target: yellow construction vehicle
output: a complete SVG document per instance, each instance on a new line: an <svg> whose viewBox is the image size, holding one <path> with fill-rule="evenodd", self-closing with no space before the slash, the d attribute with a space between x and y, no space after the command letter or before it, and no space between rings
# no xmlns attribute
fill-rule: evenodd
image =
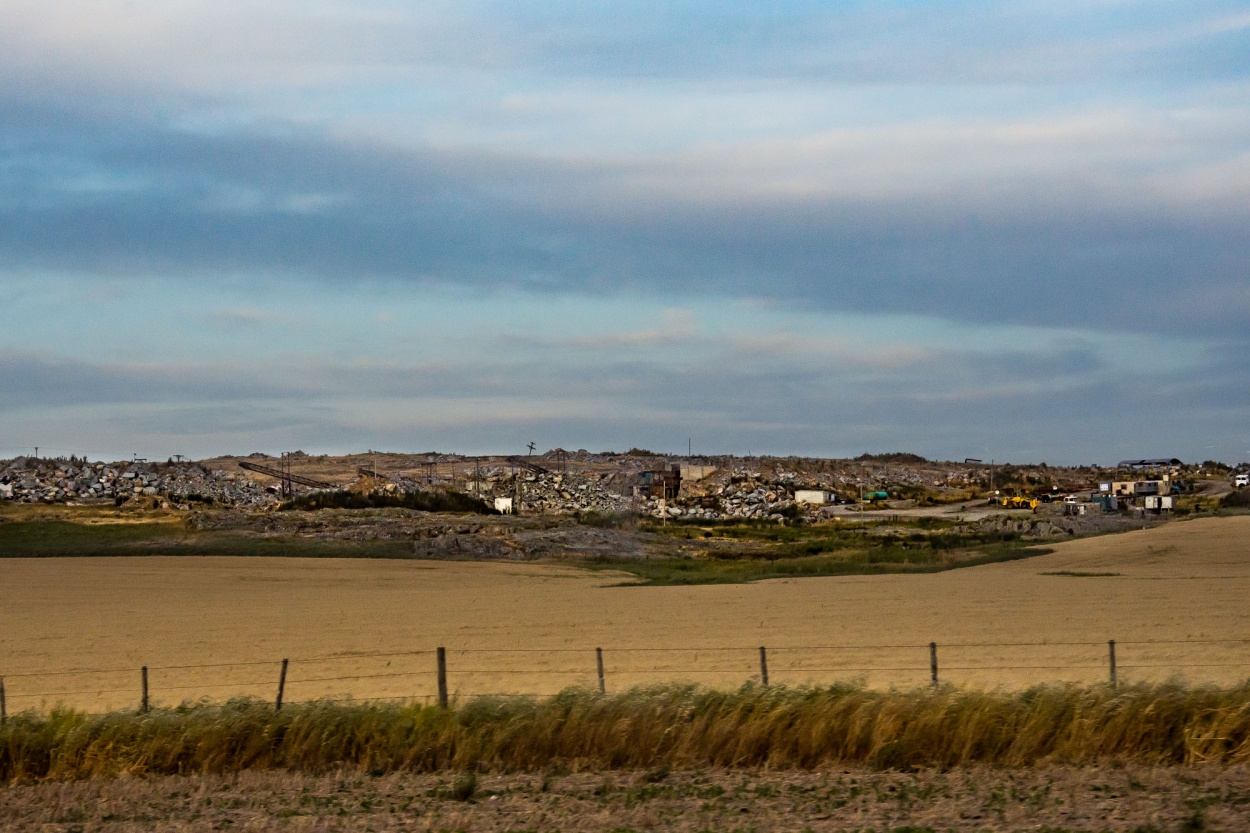
<svg viewBox="0 0 1250 833"><path fill-rule="evenodd" d="M994 500L995 504L1005 508L1018 509L1026 509L1035 510L1040 503L1039 499L1018 495L1013 496L996 496Z"/></svg>

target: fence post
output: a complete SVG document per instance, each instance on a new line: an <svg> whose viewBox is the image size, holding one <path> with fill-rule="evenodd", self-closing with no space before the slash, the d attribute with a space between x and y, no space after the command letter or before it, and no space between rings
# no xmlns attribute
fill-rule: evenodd
<svg viewBox="0 0 1250 833"><path fill-rule="evenodd" d="M1109 640L1108 644L1109 652L1110 685L1113 689L1117 687L1117 674L1115 640Z"/></svg>
<svg viewBox="0 0 1250 833"><path fill-rule="evenodd" d="M445 648L441 646L437 648L437 670L438 702L441 707L446 707L448 704L448 695L446 673L446 655Z"/></svg>
<svg viewBox="0 0 1250 833"><path fill-rule="evenodd" d="M149 710L149 695L148 670L148 666L142 666L141 670L142 690L141 713L147 713Z"/></svg>
<svg viewBox="0 0 1250 833"><path fill-rule="evenodd" d="M286 680L289 658L282 658L281 668L275 707L275 711L280 711L283 704L285 684Z"/></svg>
<svg viewBox="0 0 1250 833"><path fill-rule="evenodd" d="M599 690L600 694L606 694L604 667L602 649L601 647L596 647L596 656Z"/></svg>
<svg viewBox="0 0 1250 833"><path fill-rule="evenodd" d="M0 677L0 726L4 725L7 721L7 712L6 695L4 681L2 677Z"/></svg>
<svg viewBox="0 0 1250 833"><path fill-rule="evenodd" d="M759 649L760 665L760 669L762 685L766 688L769 684L769 680L765 646L760 646Z"/></svg>
<svg viewBox="0 0 1250 833"><path fill-rule="evenodd" d="M931 684L936 687L939 683L938 670L937 647L936 641L929 644L930 654L930 662Z"/></svg>

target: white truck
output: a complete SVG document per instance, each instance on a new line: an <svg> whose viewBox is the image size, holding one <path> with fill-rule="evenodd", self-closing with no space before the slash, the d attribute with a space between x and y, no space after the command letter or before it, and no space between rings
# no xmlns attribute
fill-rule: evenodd
<svg viewBox="0 0 1250 833"><path fill-rule="evenodd" d="M1234 479L1234 485L1238 488L1250 486L1250 474L1246 473L1241 474L1237 474Z"/></svg>

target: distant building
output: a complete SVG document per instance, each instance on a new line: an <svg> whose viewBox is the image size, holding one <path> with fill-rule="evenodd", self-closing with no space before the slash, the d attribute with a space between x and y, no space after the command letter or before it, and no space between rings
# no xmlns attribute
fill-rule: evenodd
<svg viewBox="0 0 1250 833"><path fill-rule="evenodd" d="M651 497L669 500L676 499L679 495L682 477L680 465L675 464L669 469L645 471L640 474L640 484L637 488L637 495L644 497Z"/></svg>
<svg viewBox="0 0 1250 833"><path fill-rule="evenodd" d="M822 505L831 502L835 497L835 493L823 490L795 490L795 502L799 504Z"/></svg>
<svg viewBox="0 0 1250 833"><path fill-rule="evenodd" d="M1171 481L1166 478L1162 480L1118 481L1113 482L1112 490L1115 495L1126 496L1141 496L1165 494L1171 492Z"/></svg>
<svg viewBox="0 0 1250 833"><path fill-rule="evenodd" d="M1175 497L1168 495L1162 495L1160 496L1150 496L1145 498L1145 507L1148 511L1152 511L1158 513L1171 510L1175 508Z"/></svg>

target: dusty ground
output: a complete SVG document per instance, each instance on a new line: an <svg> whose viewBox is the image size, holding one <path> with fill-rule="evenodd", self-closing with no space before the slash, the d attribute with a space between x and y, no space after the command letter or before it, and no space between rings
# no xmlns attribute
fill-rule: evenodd
<svg viewBox="0 0 1250 833"><path fill-rule="evenodd" d="M1250 829L1250 773L1242 769L1129 769L964 770L910 774L851 770L805 773L725 771L478 775L471 795L464 775L391 775L375 777L353 773L313 776L278 773L250 773L225 777L177 777L0 788L0 819L5 830L130 832L135 831L618 831L893 831L1181 831Z"/></svg>
<svg viewBox="0 0 1250 833"><path fill-rule="evenodd" d="M1048 556L939 574L798 579L732 586L622 587L614 575L532 564L246 558L0 559L0 666L11 712L66 703L93 710L128 707L139 700L139 666L148 665L155 704L242 694L273 697L281 658L290 658L287 699L432 696L435 688L433 648L447 646L451 689L463 696L484 693L550 693L568 685L595 683L594 647L603 647L608 690L677 679L730 687L759 675L758 645L767 645L771 680L788 683L862 679L872 686L916 686L929 681L928 642L937 641L942 680L983 687L1061 680L1101 681L1107 678L1107 639L1116 639L1121 681L1182 676L1191 681L1236 682L1250 675L1250 644L1250 629L1250 516L1174 522L1150 530L1064 543Z"/></svg>

